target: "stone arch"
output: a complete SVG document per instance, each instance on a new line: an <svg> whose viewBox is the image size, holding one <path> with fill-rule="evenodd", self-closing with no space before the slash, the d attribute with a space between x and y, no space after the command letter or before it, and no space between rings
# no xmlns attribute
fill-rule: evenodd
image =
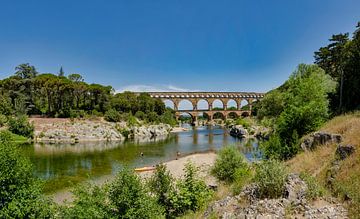
<svg viewBox="0 0 360 219"><path fill-rule="evenodd" d="M190 100L186 99L183 99L179 101L178 104L178 110L194 110L194 106L192 102Z"/></svg>
<svg viewBox="0 0 360 219"><path fill-rule="evenodd" d="M250 116L249 112L245 111L246 112L242 112L241 115L243 117L249 117Z"/></svg>
<svg viewBox="0 0 360 219"><path fill-rule="evenodd" d="M227 116L227 118L234 119L236 119L240 116L235 112L229 112Z"/></svg>
<svg viewBox="0 0 360 219"><path fill-rule="evenodd" d="M233 99L228 99L226 105L227 106L226 109L229 110L237 110L238 106L237 107L238 103Z"/></svg>
<svg viewBox="0 0 360 219"><path fill-rule="evenodd" d="M193 118L195 117L189 112L182 112L178 114L178 118L179 120L184 122L188 121L192 124L195 120L197 118Z"/></svg>
<svg viewBox="0 0 360 219"><path fill-rule="evenodd" d="M240 109L243 110L247 110L247 108L248 108L250 103L248 99L242 99L240 102Z"/></svg>
<svg viewBox="0 0 360 219"><path fill-rule="evenodd" d="M222 109L220 110L224 109L225 105L223 101L219 99L216 99L212 101L212 108L213 110L216 109L214 110L218 109Z"/></svg>
<svg viewBox="0 0 360 219"><path fill-rule="evenodd" d="M170 108L174 110L177 110L177 107L175 102L171 99L164 99L162 100L165 105L166 108Z"/></svg>
<svg viewBox="0 0 360 219"><path fill-rule="evenodd" d="M226 118L226 116L221 112L215 112L213 115L213 119L221 119L225 120Z"/></svg>
<svg viewBox="0 0 360 219"><path fill-rule="evenodd" d="M209 105L210 105L208 101L209 100L203 99L199 99L196 104L197 105L197 109L200 110L209 110Z"/></svg>

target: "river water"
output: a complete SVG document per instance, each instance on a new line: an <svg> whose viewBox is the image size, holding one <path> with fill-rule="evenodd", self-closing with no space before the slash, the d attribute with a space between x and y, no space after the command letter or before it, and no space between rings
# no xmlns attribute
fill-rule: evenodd
<svg viewBox="0 0 360 219"><path fill-rule="evenodd" d="M139 167L152 165L170 160L175 159L178 151L183 157L187 154L218 150L225 145L234 145L250 160L256 159L259 155L258 145L258 141L254 139L238 139L229 135L227 130L219 127L204 127L191 128L186 132L173 133L167 138L144 142L138 141L128 141L120 143L106 143L92 142L84 144L68 145L30 145L23 147L24 153L29 156L34 166L35 175L46 181L45 188L46 192L53 192L64 188L73 186L75 184L89 179L91 180L105 176L114 175L119 169L125 165L132 167Z"/></svg>

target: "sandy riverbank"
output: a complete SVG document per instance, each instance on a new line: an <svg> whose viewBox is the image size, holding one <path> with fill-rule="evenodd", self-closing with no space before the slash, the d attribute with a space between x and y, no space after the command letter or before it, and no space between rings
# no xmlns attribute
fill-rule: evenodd
<svg viewBox="0 0 360 219"><path fill-rule="evenodd" d="M180 178L184 173L183 169L184 169L186 163L190 161L199 168L199 177L205 180L205 182L212 185L215 181L214 177L210 176L209 171L211 167L214 163L217 155L213 152L207 152L205 153L200 153L188 155L180 158L176 160L172 160L164 163L167 167L171 174L176 178ZM69 188L57 192L49 197L55 202L62 205L65 201L72 201L73 197L71 192ZM111 175L108 175L92 181L90 182L100 185L104 184L113 180L115 176ZM153 171L146 172L138 173L142 178L146 178L152 175Z"/></svg>
<svg viewBox="0 0 360 219"><path fill-rule="evenodd" d="M173 127L170 132L172 133L176 133L180 132L189 131L189 129L181 127Z"/></svg>

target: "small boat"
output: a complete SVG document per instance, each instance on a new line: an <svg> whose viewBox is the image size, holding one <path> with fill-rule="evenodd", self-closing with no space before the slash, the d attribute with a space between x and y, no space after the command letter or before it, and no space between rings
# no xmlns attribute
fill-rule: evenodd
<svg viewBox="0 0 360 219"><path fill-rule="evenodd" d="M136 168L135 169L134 168L135 172L140 172L151 171L156 169L156 167L150 166L146 167Z"/></svg>

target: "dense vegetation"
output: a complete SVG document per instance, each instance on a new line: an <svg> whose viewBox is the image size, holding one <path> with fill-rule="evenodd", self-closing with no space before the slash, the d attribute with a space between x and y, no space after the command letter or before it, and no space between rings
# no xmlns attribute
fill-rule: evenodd
<svg viewBox="0 0 360 219"><path fill-rule="evenodd" d="M354 32L352 39L349 39L349 33L333 35L330 39L330 44L324 47L321 47L315 54L315 63L320 67L337 82L336 92L330 95L331 110L336 114L343 112L355 110L360 108L360 86L359 88L360 80L360 22L357 23L357 28Z"/></svg>
<svg viewBox="0 0 360 219"><path fill-rule="evenodd" d="M37 115L49 117L78 118L93 116L103 116L108 121L113 122L126 121L133 125L137 124L137 119L151 123L166 123L172 125L176 124L174 113L171 109L167 109L161 100L152 98L147 93L136 94L131 92L115 93L111 86L105 86L98 84L90 84L86 83L80 74L71 74L66 77L62 67L58 75L48 73L40 74L35 67L28 64L17 65L15 74L0 81L0 126L8 125L10 131L16 134L31 138L33 133L33 129L30 124L26 124L26 116Z"/></svg>

